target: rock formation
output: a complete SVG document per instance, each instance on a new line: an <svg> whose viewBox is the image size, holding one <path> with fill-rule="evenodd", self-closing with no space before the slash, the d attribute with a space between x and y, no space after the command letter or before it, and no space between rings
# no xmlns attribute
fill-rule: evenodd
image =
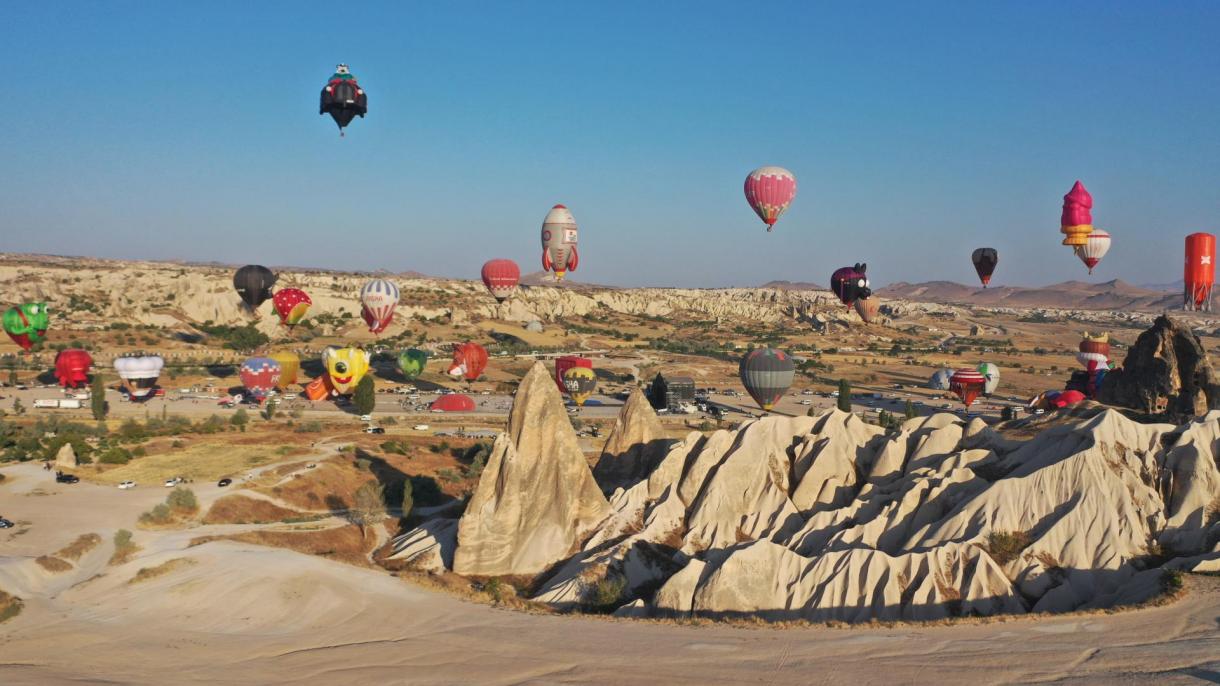
<svg viewBox="0 0 1220 686"><path fill-rule="evenodd" d="M540 361L528 372L520 384L509 417L508 431L497 438L480 481L459 522L452 570L462 574L486 576L535 574L570 555L609 514L609 506L592 476L554 381Z"/></svg>
<svg viewBox="0 0 1220 686"><path fill-rule="evenodd" d="M1146 415L1160 415L1177 422L1220 408L1220 377L1213 368L1199 339L1191 330L1165 315L1158 317L1151 328L1143 332L1129 351L1121 367L1107 373L1098 398L1103 403L1132 409Z"/></svg>
<svg viewBox="0 0 1220 686"><path fill-rule="evenodd" d="M78 460L73 447L71 443L64 443L58 451L55 460L55 469L74 469L78 467Z"/></svg>
<svg viewBox="0 0 1220 686"><path fill-rule="evenodd" d="M978 419L967 423L949 413L912 419L890 433L835 409L814 417L770 417L746 423L735 431L694 432L674 445L644 478L614 492L609 504L582 482L583 473L571 466L573 489L539 489L534 509L596 510L583 522L599 521L588 536L571 531L572 550L533 555L532 542L517 533L465 551L460 535L454 570L485 569L483 556L495 569L539 569L546 565L506 565L500 562L521 555L557 562L537 582L535 599L562 607L578 606L619 587L619 616L689 616L858 621L877 619L929 620L952 616L1055 612L1139 602L1160 591L1160 566L1203 571L1220 566L1220 412L1213 412L1182 426L1136 423L1116 411L1099 408L1085 415L1071 415L1028 440L1007 439ZM462 525L486 506L489 491L500 489L506 477L501 464L490 465ZM515 460L542 446L506 438L500 452ZM416 531L399 540L430 551ZM515 531L530 531L514 516ZM514 423L528 418L514 409Z"/></svg>
<svg viewBox="0 0 1220 686"><path fill-rule="evenodd" d="M635 387L616 420L593 472L599 484L607 491L611 491L616 487L630 484L646 477L665 455L673 441L664 438L659 419L641 389Z"/></svg>

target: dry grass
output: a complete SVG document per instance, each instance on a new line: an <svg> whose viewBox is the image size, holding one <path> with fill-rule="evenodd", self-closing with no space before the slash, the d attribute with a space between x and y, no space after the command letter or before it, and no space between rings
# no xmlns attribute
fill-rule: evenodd
<svg viewBox="0 0 1220 686"><path fill-rule="evenodd" d="M196 538L189 542L192 546L218 540L229 540L286 549L364 567L370 566L369 553L374 539L363 537L360 526L348 525L312 531L274 530L262 530L230 535L207 536Z"/></svg>
<svg viewBox="0 0 1220 686"><path fill-rule="evenodd" d="M989 534L987 542L984 548L997 564L1004 565L1017 558L1021 551L1028 547L1032 541L1029 532L1019 531L1010 532L1004 531L994 531Z"/></svg>
<svg viewBox="0 0 1220 686"><path fill-rule="evenodd" d="M188 558L174 558L154 567L142 568L138 571L128 583L135 584L153 579L183 568L192 566L197 564L196 560Z"/></svg>
<svg viewBox="0 0 1220 686"><path fill-rule="evenodd" d="M131 532L124 529L120 529L115 533L114 540L115 549L107 565L113 566L122 564L128 561L141 548L131 541Z"/></svg>
<svg viewBox="0 0 1220 686"><path fill-rule="evenodd" d="M55 553L55 557L61 558L73 561L77 561L85 554L97 547L102 541L101 536L95 533L91 533L81 535L72 543Z"/></svg>
<svg viewBox="0 0 1220 686"><path fill-rule="evenodd" d="M203 519L203 524L258 524L279 522L294 519L302 519L308 516L298 511L284 508L270 502L238 495L230 495L219 499L212 506Z"/></svg>
<svg viewBox="0 0 1220 686"><path fill-rule="evenodd" d="M44 569L52 573L61 573L73 570L73 565L57 557L45 555L35 558L35 562Z"/></svg>
<svg viewBox="0 0 1220 686"><path fill-rule="evenodd" d="M186 448L162 454L133 459L130 463L98 472L86 469L79 472L82 478L108 485L116 485L122 481L131 480L142 485L158 486L168 479L178 476L199 481L215 481L222 477L240 473L251 468L282 458L276 454L277 444L244 445L233 442L219 442L230 435L220 434L208 437L208 442L197 442ZM241 434L232 434L235 439Z"/></svg>
<svg viewBox="0 0 1220 686"><path fill-rule="evenodd" d="M22 599L0 590L0 624L14 618L20 614L23 608L23 603Z"/></svg>

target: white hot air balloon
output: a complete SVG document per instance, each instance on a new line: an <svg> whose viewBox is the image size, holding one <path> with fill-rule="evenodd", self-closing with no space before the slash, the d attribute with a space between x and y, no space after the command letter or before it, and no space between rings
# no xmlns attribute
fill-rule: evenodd
<svg viewBox="0 0 1220 686"><path fill-rule="evenodd" d="M400 294L398 286L390 281L383 279L374 279L364 285L360 293L360 299L362 306L362 317L368 326L370 331L374 333L382 333L392 320L394 311L399 301Z"/></svg>
<svg viewBox="0 0 1220 686"><path fill-rule="evenodd" d="M130 397L134 399L147 397L155 388L156 384L164 365L164 359L158 355L143 355L141 356L119 357L114 360L114 367L123 385Z"/></svg>
<svg viewBox="0 0 1220 686"><path fill-rule="evenodd" d="M943 368L933 374L929 381L929 388L942 391L949 390L951 378L954 370Z"/></svg>
<svg viewBox="0 0 1220 686"><path fill-rule="evenodd" d="M997 389L1000 379L1000 371L997 365L987 362L978 365L978 372L984 376L985 380L983 391L984 395L990 395Z"/></svg>
<svg viewBox="0 0 1220 686"><path fill-rule="evenodd" d="M1075 253L1088 268L1089 274L1093 273L1093 268L1097 265L1109 250L1111 243L1110 233L1101 228L1093 228L1087 237L1085 245L1075 247Z"/></svg>

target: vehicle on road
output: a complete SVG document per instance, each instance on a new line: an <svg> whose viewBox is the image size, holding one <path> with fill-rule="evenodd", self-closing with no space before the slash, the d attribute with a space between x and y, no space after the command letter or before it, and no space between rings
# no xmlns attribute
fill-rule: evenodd
<svg viewBox="0 0 1220 686"><path fill-rule="evenodd" d="M418 424L413 426L413 430L420 431L426 431L431 427L427 424Z"/></svg>
<svg viewBox="0 0 1220 686"><path fill-rule="evenodd" d="M384 434L386 430L382 427L368 427L364 429L364 433L371 434Z"/></svg>
<svg viewBox="0 0 1220 686"><path fill-rule="evenodd" d="M4 529L11 528L15 525L13 522L3 517L0 517L0 529Z"/></svg>
<svg viewBox="0 0 1220 686"><path fill-rule="evenodd" d="M307 470L308 469L313 469L317 467L317 463L310 463L306 465Z"/></svg>
<svg viewBox="0 0 1220 686"><path fill-rule="evenodd" d="M81 480L76 475L60 472L56 472L56 481L59 483L65 483L70 484L77 483Z"/></svg>
<svg viewBox="0 0 1220 686"><path fill-rule="evenodd" d="M184 479L181 477L175 477L164 481L164 487L171 488L183 483Z"/></svg>
<svg viewBox="0 0 1220 686"><path fill-rule="evenodd" d="M217 482L217 486L221 488L227 487L232 484L232 479L227 477L221 479Z"/></svg>
<svg viewBox="0 0 1220 686"><path fill-rule="evenodd" d="M130 481L124 481L118 484L118 488L124 490L131 489L136 487L136 482L128 480Z"/></svg>
<svg viewBox="0 0 1220 686"><path fill-rule="evenodd" d="M367 422L372 421L372 416L368 414L367 414L359 416L359 420Z"/></svg>
<svg viewBox="0 0 1220 686"><path fill-rule="evenodd" d="M800 403L801 405L806 406L812 405L812 401L807 399L803 400L801 400Z"/></svg>

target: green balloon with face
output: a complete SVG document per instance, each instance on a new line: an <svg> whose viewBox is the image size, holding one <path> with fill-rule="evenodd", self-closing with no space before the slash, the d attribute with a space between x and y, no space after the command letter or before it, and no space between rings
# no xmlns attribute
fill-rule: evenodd
<svg viewBox="0 0 1220 686"><path fill-rule="evenodd" d="M427 362L428 354L424 351L414 348L402 351L398 356L397 363L400 370L408 380L412 380L416 378L423 372Z"/></svg>
<svg viewBox="0 0 1220 686"><path fill-rule="evenodd" d="M24 304L8 309L3 316L3 328L10 338L25 350L29 350L37 343L45 339L46 332L49 327L49 315L45 302Z"/></svg>

